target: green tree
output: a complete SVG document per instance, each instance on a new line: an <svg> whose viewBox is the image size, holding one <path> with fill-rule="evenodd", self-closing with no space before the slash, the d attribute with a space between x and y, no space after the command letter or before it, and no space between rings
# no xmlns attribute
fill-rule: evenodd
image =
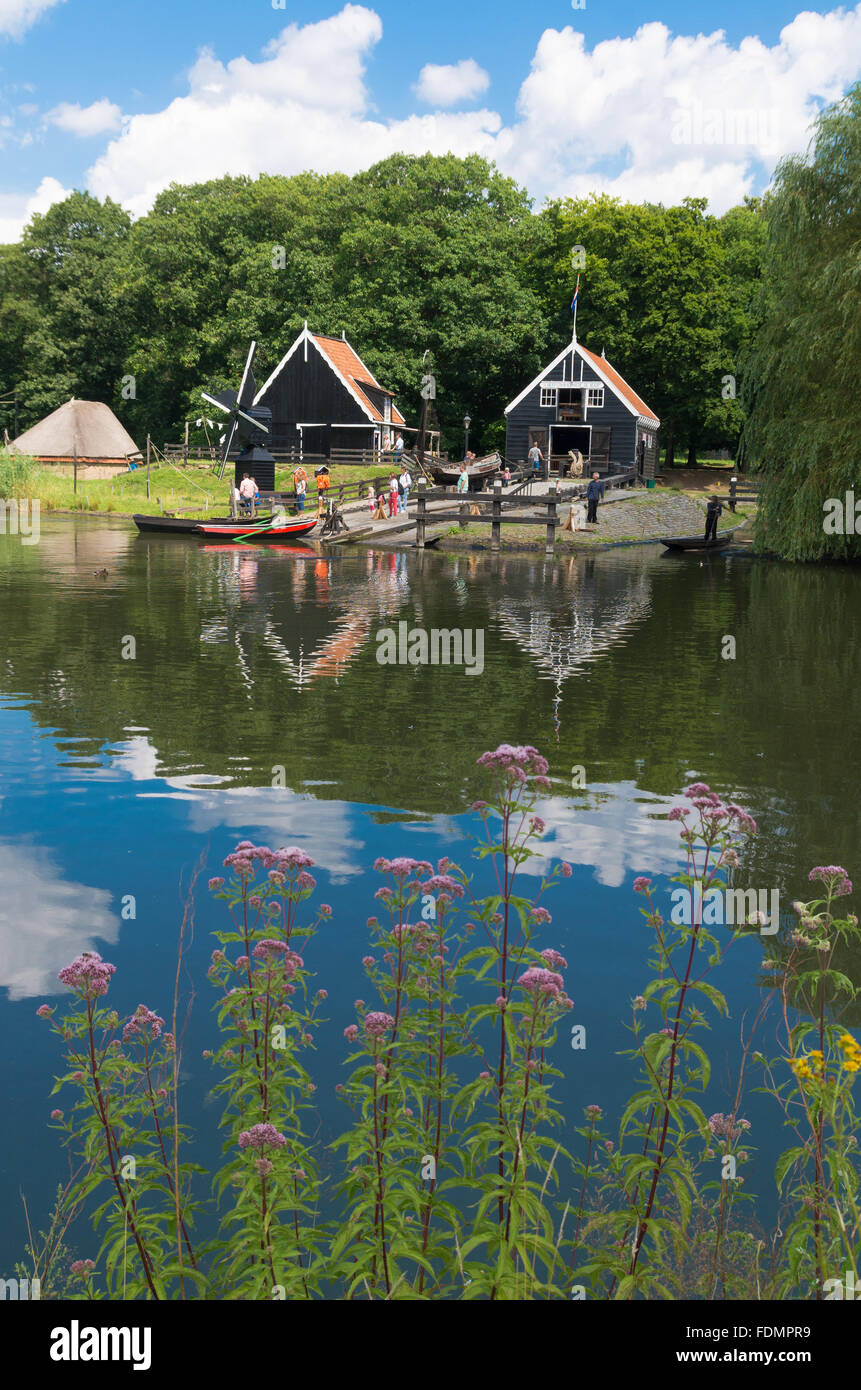
<svg viewBox="0 0 861 1390"><path fill-rule="evenodd" d="M764 471L764 486L757 522L757 544L791 560L858 557L860 552L857 535L825 530L827 499L843 500L857 482L858 441L861 430L861 397L858 390L861 351L861 84L857 84L843 100L825 109L816 122L810 153L782 161L764 206L767 229L760 327L747 365L746 393L751 409L745 445Z"/></svg>

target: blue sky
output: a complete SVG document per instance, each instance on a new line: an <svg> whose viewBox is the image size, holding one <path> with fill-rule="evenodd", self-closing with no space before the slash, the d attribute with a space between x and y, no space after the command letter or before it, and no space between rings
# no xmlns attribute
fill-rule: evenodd
<svg viewBox="0 0 861 1390"><path fill-rule="evenodd" d="M0 0L0 239L16 235L27 215L74 186L116 198L139 216L170 180L190 181L223 173L293 172L304 167L357 169L397 149L483 153L525 184L536 198L606 189L624 198L672 201L691 193L707 196L717 211L764 187L779 156L804 146L811 116L861 75L861 7L807 9L773 0L755 7L733 0L721 5L593 0L574 10L569 0L538 0L537 4L439 1L433 8L368 0L364 5L300 0L275 9L270 0L221 0L111 4L104 0Z"/></svg>

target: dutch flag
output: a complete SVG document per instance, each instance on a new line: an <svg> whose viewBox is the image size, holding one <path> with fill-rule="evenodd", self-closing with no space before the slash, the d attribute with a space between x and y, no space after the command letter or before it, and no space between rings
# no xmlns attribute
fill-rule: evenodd
<svg viewBox="0 0 861 1390"><path fill-rule="evenodd" d="M579 291L579 284L580 276L578 275L574 295L571 304L571 310L572 314L576 312L577 303Z"/></svg>

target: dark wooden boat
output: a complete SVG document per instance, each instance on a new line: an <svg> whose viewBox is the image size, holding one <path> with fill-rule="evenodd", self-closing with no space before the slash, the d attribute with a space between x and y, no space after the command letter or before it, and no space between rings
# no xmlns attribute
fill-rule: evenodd
<svg viewBox="0 0 861 1390"><path fill-rule="evenodd" d="M268 524L263 526L250 521L229 521L225 523L206 522L196 524L196 535L210 540L215 539L239 541L271 541L276 542L305 535L313 531L318 522L318 517L315 513L309 516L286 517L281 525Z"/></svg>
<svg viewBox="0 0 861 1390"><path fill-rule="evenodd" d="M726 529L707 542L703 535L691 537L672 537L660 538L660 542L668 549L682 551L700 551L721 549L739 526Z"/></svg>
<svg viewBox="0 0 861 1390"><path fill-rule="evenodd" d="M201 518L193 518L135 514L133 519L140 533L195 534L201 523ZM272 521L269 514L252 519L246 519L245 524L249 526L266 525ZM231 517L208 518L212 525L236 525Z"/></svg>
<svg viewBox="0 0 861 1390"><path fill-rule="evenodd" d="M475 490L481 486L484 481L493 477L502 468L502 460L499 452L494 453L472 461L467 467L470 489ZM455 485L460 477L463 469L463 462L446 462L427 460L427 466L435 480L446 485Z"/></svg>

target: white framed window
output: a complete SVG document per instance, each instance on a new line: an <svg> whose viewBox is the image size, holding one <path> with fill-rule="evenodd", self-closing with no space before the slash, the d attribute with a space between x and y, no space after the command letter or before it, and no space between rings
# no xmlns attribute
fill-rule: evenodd
<svg viewBox="0 0 861 1390"><path fill-rule="evenodd" d="M540 406L543 407L555 408L557 403L557 388L541 386L540 391Z"/></svg>
<svg viewBox="0 0 861 1390"><path fill-rule="evenodd" d="M384 399L384 405L383 414L385 423L391 423L392 415L392 402L390 397L386 396Z"/></svg>
<svg viewBox="0 0 861 1390"><path fill-rule="evenodd" d="M603 408L604 404L604 385L593 387L589 387L587 394L587 407Z"/></svg>

